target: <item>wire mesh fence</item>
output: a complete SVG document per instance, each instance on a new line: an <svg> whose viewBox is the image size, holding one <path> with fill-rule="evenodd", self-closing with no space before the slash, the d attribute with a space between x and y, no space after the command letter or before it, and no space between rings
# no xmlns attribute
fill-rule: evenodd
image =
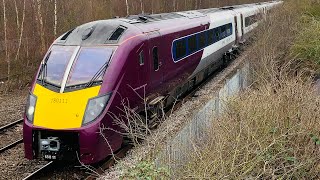
<svg viewBox="0 0 320 180"><path fill-rule="evenodd" d="M207 102L205 106L196 113L189 124L182 129L171 142L169 142L163 150L158 155L156 159L156 164L159 166L167 166L172 172L170 172L174 175L174 170L178 169L186 163L190 157L190 154L194 153L195 148L201 147L201 145L205 145L208 138L206 132L212 124L214 118L222 114L225 108L225 103L227 99L238 94L242 90L249 86L250 82L249 75L250 66L247 62L245 65L240 68L232 75L226 80L224 85L214 96L211 100Z"/></svg>

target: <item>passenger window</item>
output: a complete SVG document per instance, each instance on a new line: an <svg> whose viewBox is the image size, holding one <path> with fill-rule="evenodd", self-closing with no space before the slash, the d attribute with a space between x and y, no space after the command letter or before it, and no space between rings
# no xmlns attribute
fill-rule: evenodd
<svg viewBox="0 0 320 180"><path fill-rule="evenodd" d="M227 36L230 36L232 33L232 24L228 24L227 27Z"/></svg>
<svg viewBox="0 0 320 180"><path fill-rule="evenodd" d="M152 53L153 51L153 57L154 65L154 69L155 71L159 70L159 62L158 51L158 47L154 47Z"/></svg>
<svg viewBox="0 0 320 180"><path fill-rule="evenodd" d="M196 51L197 49L197 40L195 35L194 35L188 38L188 51L190 54Z"/></svg>
<svg viewBox="0 0 320 180"><path fill-rule="evenodd" d="M222 26L221 27L221 39L224 39L226 36L226 25Z"/></svg>
<svg viewBox="0 0 320 180"><path fill-rule="evenodd" d="M226 28L225 35L226 33L225 37L228 37L230 32L230 27L228 23L227 25L225 25Z"/></svg>
<svg viewBox="0 0 320 180"><path fill-rule="evenodd" d="M141 51L139 55L139 60L140 66L144 65L144 51Z"/></svg>
<svg viewBox="0 0 320 180"><path fill-rule="evenodd" d="M210 45L214 43L214 32L215 31L211 30L209 31L208 32L208 44Z"/></svg>
<svg viewBox="0 0 320 180"><path fill-rule="evenodd" d="M176 60L178 60L184 57L184 55L185 57L187 52L186 48L186 44L185 39L180 39L182 40L178 40L176 43L176 47L175 45L176 51Z"/></svg>
<svg viewBox="0 0 320 180"><path fill-rule="evenodd" d="M199 49L203 49L206 45L206 33L204 32L202 33L201 33L198 35L199 39Z"/></svg>
<svg viewBox="0 0 320 180"><path fill-rule="evenodd" d="M220 34L219 30L220 28L219 27L214 29L215 33L215 42L218 42L220 39Z"/></svg>

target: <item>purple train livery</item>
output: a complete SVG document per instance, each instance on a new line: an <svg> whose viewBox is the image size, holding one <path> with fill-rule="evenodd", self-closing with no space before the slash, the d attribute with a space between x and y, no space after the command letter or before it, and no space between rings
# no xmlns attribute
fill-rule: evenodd
<svg viewBox="0 0 320 180"><path fill-rule="evenodd" d="M138 15L92 22L79 26L62 35L51 45L42 62L30 90L24 121L23 133L25 156L29 159L64 160L77 157L83 164L91 164L99 162L120 148L123 142L122 128L114 122L114 116L119 116L123 113L120 107L125 100L137 114L145 112L145 108L153 115L157 115L158 108L170 106L175 99L195 86L224 64L227 56L239 47L253 30L272 8L283 2L280 1L273 1L269 2L190 11L148 15ZM100 127L106 127L102 132Z"/></svg>

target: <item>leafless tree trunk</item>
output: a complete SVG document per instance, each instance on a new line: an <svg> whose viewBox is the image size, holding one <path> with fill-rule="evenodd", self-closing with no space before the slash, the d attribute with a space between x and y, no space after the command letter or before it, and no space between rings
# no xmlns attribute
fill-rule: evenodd
<svg viewBox="0 0 320 180"><path fill-rule="evenodd" d="M140 3L141 13L144 14L144 7L143 2L144 1L140 0Z"/></svg>
<svg viewBox="0 0 320 180"><path fill-rule="evenodd" d="M21 26L20 33L19 42L18 49L16 55L15 60L18 60L19 55L22 43L23 34L24 28L25 16L26 4L26 0L24 0L23 5L23 15L21 24L20 28Z"/></svg>
<svg viewBox="0 0 320 180"><path fill-rule="evenodd" d="M130 14L130 10L129 7L128 0L126 0L126 6L127 16L131 15Z"/></svg>
<svg viewBox="0 0 320 180"><path fill-rule="evenodd" d="M153 7L154 3L154 0L151 0L151 14L154 14L154 5Z"/></svg>
<svg viewBox="0 0 320 180"><path fill-rule="evenodd" d="M18 35L19 33L20 26L19 28L20 25L19 20L19 13L17 5L16 0L14 0L15 9L16 15L16 23L18 31Z"/></svg>
<svg viewBox="0 0 320 180"><path fill-rule="evenodd" d="M5 56L7 57L5 57L7 64L7 70L8 82L10 79L10 67L11 69L10 65L11 65L10 63L8 49L7 31L7 24L6 9L6 5L5 0L2 0L3 7L3 11L4 25L4 35L5 51Z"/></svg>
<svg viewBox="0 0 320 180"><path fill-rule="evenodd" d="M54 0L54 38L58 37L57 36L57 20L58 22L57 17L57 0Z"/></svg>
<svg viewBox="0 0 320 180"><path fill-rule="evenodd" d="M43 20L42 16L41 7L41 0L37 0L37 14L39 22L40 40L41 38L41 52L43 53L45 50L45 45L44 30Z"/></svg>

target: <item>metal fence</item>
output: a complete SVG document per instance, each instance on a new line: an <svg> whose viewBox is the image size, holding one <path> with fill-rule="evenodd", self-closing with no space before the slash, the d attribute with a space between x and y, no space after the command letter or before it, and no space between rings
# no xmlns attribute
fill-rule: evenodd
<svg viewBox="0 0 320 180"><path fill-rule="evenodd" d="M239 93L244 88L248 87L249 83L249 71L250 69L249 64L247 64L237 70L231 77L232 78L227 79L225 85L216 93L215 97L208 102L193 118L191 122L170 142L166 146L162 152L157 156L156 161L157 166L169 166L169 169L173 172L170 172L174 175L176 169L177 169L187 162L195 147L201 144L205 143L208 138L205 132L210 127L215 116L218 116L222 114L224 110L226 99L235 95Z"/></svg>

